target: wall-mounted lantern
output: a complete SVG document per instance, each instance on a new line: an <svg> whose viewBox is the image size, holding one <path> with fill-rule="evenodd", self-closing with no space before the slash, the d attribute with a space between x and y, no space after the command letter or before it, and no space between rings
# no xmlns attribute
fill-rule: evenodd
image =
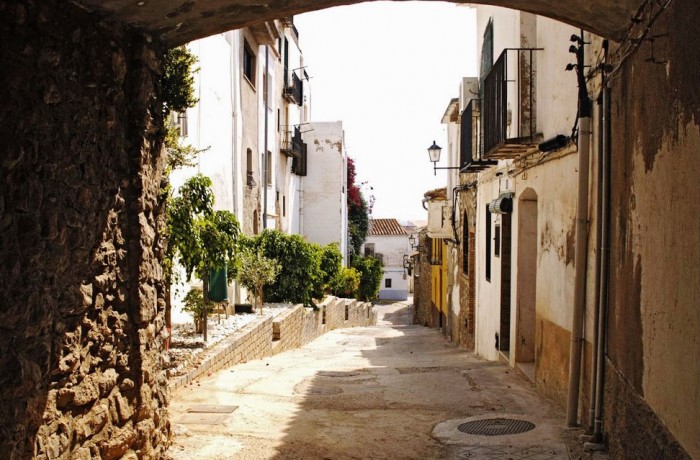
<svg viewBox="0 0 700 460"><path fill-rule="evenodd" d="M428 151L430 161L433 162L434 168L434 174L435 176L438 169L448 169L446 170L455 169L460 169L460 167L436 167L437 162L439 162L441 153L441 147L437 145L435 141L433 141L432 145L427 149Z"/></svg>

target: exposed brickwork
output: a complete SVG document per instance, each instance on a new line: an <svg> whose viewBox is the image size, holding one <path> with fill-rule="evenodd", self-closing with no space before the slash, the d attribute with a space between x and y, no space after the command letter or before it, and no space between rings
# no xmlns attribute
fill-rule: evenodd
<svg viewBox="0 0 700 460"><path fill-rule="evenodd" d="M306 308L300 304L274 318L261 319L246 326L214 347L209 357L197 368L185 375L172 380L169 385L173 391L183 387L199 377L233 365L265 357L302 346L329 331L338 328L376 325L377 315L371 303L348 299L329 298L316 309ZM322 317L325 309L327 317L333 318L331 323L322 324ZM345 307L346 303L348 307L349 319L345 321Z"/></svg>

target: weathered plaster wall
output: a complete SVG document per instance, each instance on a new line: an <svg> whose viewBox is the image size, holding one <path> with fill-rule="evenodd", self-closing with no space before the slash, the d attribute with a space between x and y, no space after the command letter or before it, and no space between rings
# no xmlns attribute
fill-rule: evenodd
<svg viewBox="0 0 700 460"><path fill-rule="evenodd" d="M308 175L304 178L304 196L303 209L304 217L303 236L309 241L323 245L337 242L344 257L347 252L347 210L346 187L346 164L347 158L344 143L344 133L341 122L315 122L304 126L303 138L307 145L308 158L307 171Z"/></svg>
<svg viewBox="0 0 700 460"><path fill-rule="evenodd" d="M159 64L156 51L143 37L103 28L94 18L62 1L0 1L0 98L4 103L0 115L0 262L0 369L0 456L4 458L128 458L161 456L171 434L166 412L167 394L162 362L164 292L161 280L158 193L161 185L162 157L156 139L160 124L156 95Z"/></svg>
<svg viewBox="0 0 700 460"><path fill-rule="evenodd" d="M459 334L457 338L458 344L470 350L474 350L475 337L476 276L476 224L477 220L476 207L476 189L472 188L461 192L459 203L459 211L461 227L458 233L460 237L460 248L458 261L459 269L458 281L459 285L459 295L460 309L456 321L458 325ZM465 245L467 245L466 257L468 262L466 274L464 270ZM465 183L469 183L476 179L476 175L468 175Z"/></svg>
<svg viewBox="0 0 700 460"><path fill-rule="evenodd" d="M654 59L659 63L649 62L651 48L647 41L627 60L613 82L612 131L612 195L611 288L608 345L608 369L606 389L606 424L612 452L617 454L634 446L633 456L637 458L682 458L681 447L692 458L700 457L700 439L696 422L700 417L700 341L697 334L700 329L700 190L697 172L700 168L700 95L697 77L700 73L700 55L690 41L700 35L700 10L691 2L673 2L652 28L649 35L660 36L654 43ZM678 441L680 448L662 442L668 433Z"/></svg>

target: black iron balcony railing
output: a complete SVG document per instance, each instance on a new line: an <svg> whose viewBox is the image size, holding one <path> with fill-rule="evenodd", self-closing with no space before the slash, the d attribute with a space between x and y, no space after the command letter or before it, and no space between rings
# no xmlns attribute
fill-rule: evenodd
<svg viewBox="0 0 700 460"><path fill-rule="evenodd" d="M460 127L460 172L464 173L469 172L478 172L492 166L496 165L498 161L492 160L481 160L482 144L480 106L480 100L476 99L472 99L461 114Z"/></svg>
<svg viewBox="0 0 700 460"><path fill-rule="evenodd" d="M541 135L536 132L536 54L543 48L508 48L503 51L483 81L482 121L483 125L483 159L507 159L536 150L536 145L541 139Z"/></svg>
<svg viewBox="0 0 700 460"><path fill-rule="evenodd" d="M283 95L288 102L294 103L300 106L303 104L303 84L301 79L297 76L296 72L292 71L291 74L291 80L288 80L287 85L283 91Z"/></svg>
<svg viewBox="0 0 700 460"><path fill-rule="evenodd" d="M289 157L298 158L302 155L302 147L303 143L300 130L298 127L295 127L293 132L291 131L285 131L282 138L281 145L281 152Z"/></svg>

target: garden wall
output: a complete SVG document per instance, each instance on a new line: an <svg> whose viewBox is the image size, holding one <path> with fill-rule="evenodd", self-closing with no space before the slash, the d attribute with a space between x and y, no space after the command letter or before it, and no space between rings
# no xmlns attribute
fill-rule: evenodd
<svg viewBox="0 0 700 460"><path fill-rule="evenodd" d="M300 347L329 331L340 328L376 325L377 315L370 302L362 302L352 299L341 299L330 297L315 309L307 308L300 304L273 318L266 318L249 324L214 347L211 356L204 360L199 367L184 375L170 380L170 389L176 390L185 386L202 375L206 375L230 366L255 359L259 359Z"/></svg>

